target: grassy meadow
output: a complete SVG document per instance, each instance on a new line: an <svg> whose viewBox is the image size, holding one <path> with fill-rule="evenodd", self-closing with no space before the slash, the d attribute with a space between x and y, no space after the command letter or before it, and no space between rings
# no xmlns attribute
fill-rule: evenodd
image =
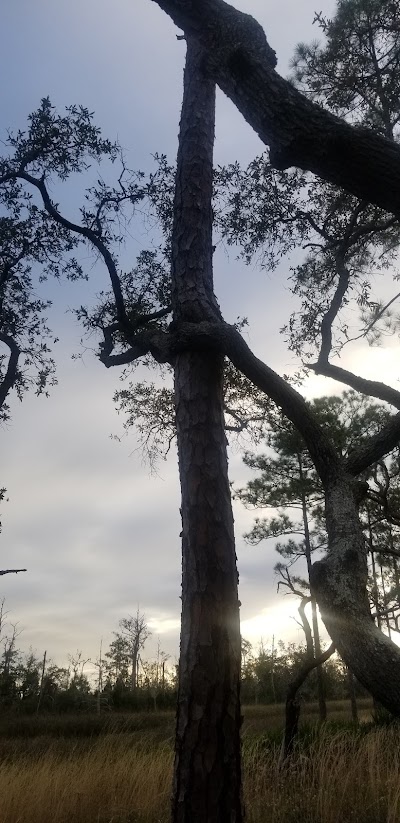
<svg viewBox="0 0 400 823"><path fill-rule="evenodd" d="M5 716L0 719L0 822L6 823L168 823L174 719L170 711L151 714L56 716L31 717ZM283 708L279 706L252 706L244 709L243 739L244 789L248 823L398 823L400 819L400 727L372 727L366 721L357 731L349 722L349 706L344 702L329 704L329 722L317 731L317 712L315 706L304 707L301 736L296 757L284 773L278 769L279 745L283 719ZM360 701L361 721L370 720L371 708L367 701Z"/></svg>

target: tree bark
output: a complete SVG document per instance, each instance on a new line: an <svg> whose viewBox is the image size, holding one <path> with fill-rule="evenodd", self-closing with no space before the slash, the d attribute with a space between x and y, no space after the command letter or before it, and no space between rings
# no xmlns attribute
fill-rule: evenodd
<svg viewBox="0 0 400 823"><path fill-rule="evenodd" d="M243 820L241 788L240 739L240 671L241 655L236 560L223 413L223 355L216 352L183 351L177 355L174 368L177 435L182 502L182 617L172 816L174 823L239 823ZM203 55L199 45L188 40L178 157L172 245L172 276L173 324L177 326L183 321L198 322L205 319L220 319L220 313L213 291L212 264L212 214L211 207L215 93L214 82L202 75Z"/></svg>
<svg viewBox="0 0 400 823"><path fill-rule="evenodd" d="M400 147L390 140L369 129L352 126L313 103L274 70L276 63L275 53L268 43L262 28L252 17L219 0L155 0L177 25L199 41L207 53L208 70L218 85L233 102L264 143L270 147L272 164L281 169L293 166L308 170L325 180L345 189L359 198L371 202L400 217L399 193L400 187Z"/></svg>
<svg viewBox="0 0 400 823"><path fill-rule="evenodd" d="M330 636L338 652L357 678L383 706L395 715L400 717L400 659L399 650L392 641L377 628L371 619L366 587L367 581L367 549L358 515L357 488L351 478L338 472L325 487L326 505L326 519L329 543L326 557L312 565L312 581L321 615Z"/></svg>

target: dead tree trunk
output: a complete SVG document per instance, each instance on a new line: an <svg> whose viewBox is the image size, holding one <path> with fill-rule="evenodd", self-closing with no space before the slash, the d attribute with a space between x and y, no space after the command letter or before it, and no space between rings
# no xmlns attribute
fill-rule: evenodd
<svg viewBox="0 0 400 823"><path fill-rule="evenodd" d="M38 714L40 709L41 702L43 694L44 681L46 662L47 651L45 651L44 654L43 658L41 675L39 691L38 700L36 710L36 714Z"/></svg>
<svg viewBox="0 0 400 823"><path fill-rule="evenodd" d="M223 357L216 351L179 352L174 365L176 417L182 504L182 617L172 816L174 823L239 823L243 820L241 790L240 737L240 671L241 655L236 561L222 401L223 377ZM212 262L212 162L214 130L215 86L202 72L202 52L197 44L188 41L178 155L172 248L172 280L173 324L177 329L182 321L220 320L220 312L213 291Z"/></svg>

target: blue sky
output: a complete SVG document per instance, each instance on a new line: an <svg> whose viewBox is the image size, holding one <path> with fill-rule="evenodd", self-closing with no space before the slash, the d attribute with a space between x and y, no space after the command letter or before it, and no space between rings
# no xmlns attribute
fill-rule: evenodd
<svg viewBox="0 0 400 823"><path fill-rule="evenodd" d="M90 285L52 285L54 305L50 320L61 338L56 350L59 383L48 400L26 397L23 403L13 403L13 421L0 431L2 470L0 482L8 487L10 501L3 509L3 532L1 536L1 567L27 566L28 574L1 578L0 594L5 596L11 619L21 621L20 647L31 646L63 663L68 652L82 649L84 657L96 655L101 636L106 647L119 619L140 607L146 614L154 635L147 645L147 656L155 654L158 633L163 648L173 656L177 654L180 601L179 491L175 451L160 466L158 476L152 477L138 454L134 432L117 444L109 435L121 432L122 421L117 417L112 399L119 377L117 370L106 371L89 349L81 360L71 360L71 353L78 351L81 331L68 309L94 297L104 274L88 260ZM79 102L96 113L96 121L111 139L118 137L132 168L149 169L153 152L163 152L175 160L182 89L184 43L176 40L176 29L152 0L120 0L111 4L100 0L35 0L9 0L2 8L0 65L3 81L0 96L3 129L23 127L28 113L48 94L57 107ZM246 314L250 321L248 340L256 352L281 373L296 366L278 335L292 305L287 289L288 262L273 275L247 268L222 252L217 257L215 275L218 298L227 321ZM295 613L295 606L277 593L272 570L276 557L273 546L245 547L242 535L252 517L235 503L235 514L241 586L243 633L250 640L300 638L289 612ZM278 56L278 70L285 75L296 42L313 40L318 33L312 26L316 0L268 2L242 0L235 5L257 16ZM261 148L261 143L230 102L218 92L215 161L221 163L250 160ZM395 365L395 348L385 352L368 352L368 371L390 379ZM246 477L238 450L230 455L230 478L239 482ZM133 261L146 239L136 227L125 253ZM334 393L339 387L315 379L309 383L308 392ZM69 186L64 208L76 209L81 189ZM365 350L354 349L351 364L365 374ZM317 9L329 14L335 4L319 0Z"/></svg>

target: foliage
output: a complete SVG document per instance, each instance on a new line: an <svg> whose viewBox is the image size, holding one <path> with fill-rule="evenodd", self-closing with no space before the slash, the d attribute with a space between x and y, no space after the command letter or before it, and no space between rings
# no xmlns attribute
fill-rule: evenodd
<svg viewBox="0 0 400 823"><path fill-rule="evenodd" d="M292 350L310 367L317 352L321 361L339 352L351 340L365 338L372 344L380 342L381 336L399 331L399 318L392 308L400 294L394 294L387 300L374 292L380 281L375 277L397 263L397 252L400 238L398 220L380 210L300 170L277 171L271 167L267 154L255 159L243 170L237 162L217 171L218 203L217 224L228 244L240 246L240 254L249 264L255 257L266 269L273 270L283 257L302 247L304 259L291 265L291 290L301 303L301 309L292 315L284 330ZM310 98L344 118L368 126L392 139L397 140L400 114L399 101L399 61L400 45L396 3L391 0L340 0L334 19L328 20L318 13L314 19L324 34L324 42L298 46L293 61L292 81ZM355 307L360 316L359 323L355 322Z"/></svg>
<svg viewBox="0 0 400 823"><path fill-rule="evenodd" d="M244 488L237 490L236 495L249 509L270 509L274 513L267 517L256 516L253 527L244 537L250 544L257 545L266 540L286 537L285 541L276 543L275 548L283 560L274 566L279 578L278 587L303 598L309 591L308 579L311 559L327 546L327 537L323 509L323 489L308 452L305 442L292 426L280 414L270 418L264 441L268 451L244 452L244 463L257 474ZM398 507L400 466L399 447L386 458L373 466L363 475L363 481L368 481L368 490L359 510L369 552L369 589L371 608L379 627L384 627L388 633L399 630L400 587L398 563L399 559L400 523L397 516ZM341 396L321 397L311 402L310 406L323 427L328 428L338 451L344 457L350 454L353 448L378 432L390 416L386 406L372 402L352 391L346 391ZM294 573L292 566L305 556L309 571L304 580L301 571Z"/></svg>
<svg viewBox="0 0 400 823"><path fill-rule="evenodd" d="M55 222L42 203L36 199L29 185L32 175L40 172L42 183L51 184L54 177L64 181L73 173L81 173L88 169L88 159L116 158L117 147L102 139L98 128L93 125L92 116L86 108L74 106L68 107L64 116L57 114L48 98L44 98L39 109L28 117L28 130L9 133L5 145L6 153L0 160L0 339L3 348L0 354L0 414L3 421L9 417L9 406L5 399L13 389L20 400L26 390L33 387L37 394L47 393L47 388L55 383L55 363L51 356L51 343L57 342L57 337L53 338L45 316L52 302L41 297L39 284L51 276L58 278L65 276L72 280L86 276L73 252L78 247L78 240L64 223Z"/></svg>
<svg viewBox="0 0 400 823"><path fill-rule="evenodd" d="M400 57L400 39L398 21L398 5L392 0L340 0L334 18L329 19L317 13L314 20L324 37L323 45L316 41L310 45L298 44L292 63L294 78L299 88L312 95L313 99L342 117L350 116L352 121L368 126L392 138L400 118L400 82L398 69Z"/></svg>

